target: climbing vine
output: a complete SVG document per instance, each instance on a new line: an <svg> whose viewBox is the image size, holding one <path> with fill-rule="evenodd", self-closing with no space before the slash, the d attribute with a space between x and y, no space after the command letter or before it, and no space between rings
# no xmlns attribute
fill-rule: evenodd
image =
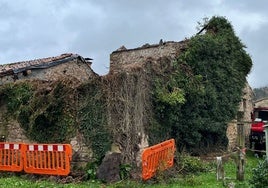
<svg viewBox="0 0 268 188"><path fill-rule="evenodd" d="M153 125L159 127L160 132L164 132L163 136L176 138L179 150L185 149L190 150L201 148L207 148L218 145L223 146L227 144L226 133L226 124L236 117L238 107L246 81L246 75L250 72L252 64L251 59L244 49L245 47L240 40L235 34L231 25L224 17L213 17L203 24L203 32L187 40L187 48L174 62L169 74L168 78L162 79L158 78L154 85L154 91L153 95L155 119ZM159 135L154 132L150 135Z"/></svg>
<svg viewBox="0 0 268 188"><path fill-rule="evenodd" d="M8 114L13 116L15 115L16 116L19 111L18 111L23 105L27 105L29 101L33 96L33 89L30 84L24 83L20 83L22 84L8 84L3 87L0 88L0 93L1 101L6 103Z"/></svg>
<svg viewBox="0 0 268 188"><path fill-rule="evenodd" d="M99 78L94 78L87 83L78 88L79 98L79 109L78 114L79 124L79 128L83 135L87 144L91 146L94 156L97 160L101 159L110 148L111 144L111 137L107 128L107 117L106 112L107 114L106 103L106 98L103 86L103 81Z"/></svg>
<svg viewBox="0 0 268 188"><path fill-rule="evenodd" d="M41 86L39 82L20 82L6 85L1 88L1 96L7 107L7 113L13 116L19 122L29 138L38 142L47 143L59 143L66 142L67 138L71 135L74 129L74 125L73 110L70 104L73 100L66 96L73 96L69 93L73 91L67 86L60 82L50 83L42 83L43 87L39 87Z"/></svg>
<svg viewBox="0 0 268 188"><path fill-rule="evenodd" d="M245 85L247 74L251 71L252 62L239 38L236 36L230 23L224 17L213 17L201 24L202 32L184 41L185 47L175 60L168 57L160 57L156 62L148 60L144 66L133 64L124 72L93 78L83 85L73 87L67 81L61 80L54 82L31 81L8 84L0 88L0 104L5 103L9 115L15 117L31 139L40 142L67 142L69 138L75 135L77 128L83 135L86 143L92 150L96 159L102 158L115 142L122 151L123 160L126 162L134 160L140 148L139 144L149 136L150 145L171 138L175 138L179 151L185 149L189 151L196 151L201 148L209 148L213 146L225 146L227 142L226 135L226 125L236 116L243 89Z"/></svg>

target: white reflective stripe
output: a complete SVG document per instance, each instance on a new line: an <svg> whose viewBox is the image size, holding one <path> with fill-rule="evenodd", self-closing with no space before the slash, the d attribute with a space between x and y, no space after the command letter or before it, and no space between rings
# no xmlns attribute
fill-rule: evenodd
<svg viewBox="0 0 268 188"><path fill-rule="evenodd" d="M19 149L19 144L14 144L14 149L17 149L15 150Z"/></svg>
<svg viewBox="0 0 268 188"><path fill-rule="evenodd" d="M4 149L10 149L10 145L8 144L4 144Z"/></svg>
<svg viewBox="0 0 268 188"><path fill-rule="evenodd" d="M58 151L63 151L63 146L61 145L58 146Z"/></svg>
<svg viewBox="0 0 268 188"><path fill-rule="evenodd" d="M34 145L29 145L29 151L34 151Z"/></svg>
<svg viewBox="0 0 268 188"><path fill-rule="evenodd" d="M43 145L38 145L38 151L43 151Z"/></svg>
<svg viewBox="0 0 268 188"><path fill-rule="evenodd" d="M48 151L53 151L53 146L52 145L48 145Z"/></svg>

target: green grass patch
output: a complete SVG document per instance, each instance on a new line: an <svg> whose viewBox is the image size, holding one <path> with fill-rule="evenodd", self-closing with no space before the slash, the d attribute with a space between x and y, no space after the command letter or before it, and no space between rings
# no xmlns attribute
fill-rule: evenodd
<svg viewBox="0 0 268 188"><path fill-rule="evenodd" d="M10 175L7 173L2 173L0 180L0 187L7 188L13 188L17 186L21 188L82 188L86 187L93 188L105 188L126 188L124 187L133 188L173 188L188 188L192 187L199 188L222 188L227 187L227 185L231 183L235 185L235 188L245 188L250 187L249 182L253 175L253 168L256 168L259 162L264 160L262 159L258 159L254 157L251 153L248 153L246 157L245 176L245 181L236 181L236 167L235 162L231 160L227 162L224 166L226 180L222 181L217 181L216 176L216 163L217 162L213 161L208 164L213 168L207 170L204 172L182 174L178 172L175 173L175 177L169 177L162 174L158 175L166 178L157 177L145 182L141 181L126 180L118 182L111 184L104 184L100 182L96 181L91 181L63 184L56 182L52 180L38 179L33 179L28 176L20 175Z"/></svg>

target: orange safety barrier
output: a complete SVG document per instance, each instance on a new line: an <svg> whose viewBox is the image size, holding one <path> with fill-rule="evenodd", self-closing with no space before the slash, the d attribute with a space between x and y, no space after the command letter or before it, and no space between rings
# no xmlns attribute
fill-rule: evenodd
<svg viewBox="0 0 268 188"><path fill-rule="evenodd" d="M7 171L13 171L18 172L23 170L23 155L24 145L19 143L12 143L0 142L0 170Z"/></svg>
<svg viewBox="0 0 268 188"><path fill-rule="evenodd" d="M161 143L145 149L142 154L142 176L143 180L147 180L154 176L157 170L162 171L168 168L173 166L174 162L175 142L174 138Z"/></svg>
<svg viewBox="0 0 268 188"><path fill-rule="evenodd" d="M25 151L24 164L24 171L27 173L41 174L60 175L68 175L70 172L70 163L72 154L72 150L71 145L67 144L28 144L26 147Z"/></svg>

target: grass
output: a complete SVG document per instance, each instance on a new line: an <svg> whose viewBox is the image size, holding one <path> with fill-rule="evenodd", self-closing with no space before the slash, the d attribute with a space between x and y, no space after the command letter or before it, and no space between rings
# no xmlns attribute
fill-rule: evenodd
<svg viewBox="0 0 268 188"><path fill-rule="evenodd" d="M30 177L23 175L11 175L7 173L2 173L0 180L0 188L12 188L16 187L25 188L126 188L124 187L131 188L187 188L193 187L200 188L222 188L227 187L227 184L231 183L235 184L235 188L245 188L250 187L249 180L252 175L252 168L256 167L260 159L255 158L251 153L247 153L246 157L245 176L245 181L236 181L236 164L232 161L227 162L224 166L226 180L222 181L216 181L216 165L214 161L209 164L214 168L212 168L206 172L184 175L186 176L179 175L174 178L160 177L162 176L156 177L157 181L138 182L128 180L115 183L111 184L104 184L100 182L95 181L90 181L78 183L60 184L50 180L33 180L28 178Z"/></svg>

